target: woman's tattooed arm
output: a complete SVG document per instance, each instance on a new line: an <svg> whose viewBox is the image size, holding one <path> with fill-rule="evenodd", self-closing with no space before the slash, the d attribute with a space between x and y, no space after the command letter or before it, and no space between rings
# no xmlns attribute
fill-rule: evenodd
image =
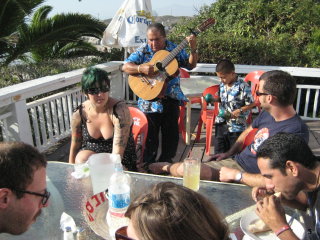
<svg viewBox="0 0 320 240"><path fill-rule="evenodd" d="M115 109L116 112L113 114L117 117L113 117L114 132L113 143L113 153L117 153L118 154L123 155L125 149L127 145L128 138L130 133L130 128L132 121L132 119L128 108L125 103L118 103Z"/></svg>
<svg viewBox="0 0 320 240"><path fill-rule="evenodd" d="M71 134L71 141L69 157L69 163L75 163L75 159L76 155L81 147L82 141L82 137L81 118L79 112L79 110L75 112L72 117L71 128L72 133Z"/></svg>

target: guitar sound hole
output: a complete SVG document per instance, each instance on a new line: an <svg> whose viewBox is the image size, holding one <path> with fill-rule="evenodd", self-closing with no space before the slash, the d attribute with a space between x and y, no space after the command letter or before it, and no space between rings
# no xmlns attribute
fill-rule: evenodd
<svg viewBox="0 0 320 240"><path fill-rule="evenodd" d="M160 71L164 71L164 69L161 62L158 62L157 61L156 66Z"/></svg>

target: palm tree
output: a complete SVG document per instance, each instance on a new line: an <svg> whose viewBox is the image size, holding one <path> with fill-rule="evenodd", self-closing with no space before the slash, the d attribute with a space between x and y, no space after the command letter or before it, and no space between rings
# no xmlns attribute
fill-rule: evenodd
<svg viewBox="0 0 320 240"><path fill-rule="evenodd" d="M33 12L34 8L41 4L44 0L1 0L0 9L0 60L7 55L14 46L14 41L15 43L17 37L16 33L17 27L25 22L25 18Z"/></svg>
<svg viewBox="0 0 320 240"><path fill-rule="evenodd" d="M31 21L26 22L25 17L30 15L35 8L41 4L43 0L22 0L28 2L36 2L29 11L23 11L24 15L23 21L16 21L15 24L11 24L11 28L17 31L9 31L0 34L0 41L2 40L3 48L0 44L0 58L6 65L16 59L28 60L27 53L31 53L32 60L39 61L55 58L67 58L76 56L101 55L91 44L83 41L82 37L87 36L101 38L103 32L106 27L104 23L86 14L58 14L48 19L48 15L53 8L49 6L44 6L39 8L33 15ZM18 0L4 0L12 5L16 4L17 7L13 10L23 9L15 3ZM0 14L0 26L4 25L3 21L7 21L10 19L2 18ZM10 9L1 7L4 13ZM15 15L12 11L10 15Z"/></svg>

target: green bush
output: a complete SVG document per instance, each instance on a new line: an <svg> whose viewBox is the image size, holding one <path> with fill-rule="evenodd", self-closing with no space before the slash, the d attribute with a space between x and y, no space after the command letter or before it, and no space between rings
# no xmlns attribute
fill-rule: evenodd
<svg viewBox="0 0 320 240"><path fill-rule="evenodd" d="M110 61L119 60L123 55L123 51L118 49L112 49L110 53L105 53L105 57L87 57L67 59L56 59L44 61L38 63L18 64L8 66L4 66L0 67L0 88L8 86L30 80L42 77L47 76L53 75L65 72L98 64Z"/></svg>
<svg viewBox="0 0 320 240"><path fill-rule="evenodd" d="M228 58L238 64L270 65L283 66L319 67L320 41L320 5L319 1L313 0L242 0L219 0L214 3L201 9L199 15L195 16L192 20L184 21L180 24L177 24L168 37L175 42L179 42L187 35L191 32L187 29L192 29L209 17L216 18L216 24L198 37L198 44L200 53L199 58L199 62L204 62L209 63L216 62L222 58Z"/></svg>

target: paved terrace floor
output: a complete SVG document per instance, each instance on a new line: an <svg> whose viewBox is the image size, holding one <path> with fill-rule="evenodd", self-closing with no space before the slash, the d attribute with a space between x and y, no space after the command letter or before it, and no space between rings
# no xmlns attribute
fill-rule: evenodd
<svg viewBox="0 0 320 240"><path fill-rule="evenodd" d="M194 109L192 110L191 129L192 134L191 139L191 144L187 147L180 136L179 145L176 156L174 159L174 162L178 162L183 160L189 153L191 150L193 156L203 160L207 159L209 156L205 155L204 151L205 149L205 129L202 129L200 140L199 142L194 142L197 130L197 122L200 114L200 110ZM70 143L70 138L66 138L58 144L50 149L45 153L49 161L57 161L68 162L69 151ZM310 135L309 141L309 145L315 155L320 156L320 121L306 121L306 123L309 127ZM215 152L214 151L213 147L211 147L211 153Z"/></svg>

